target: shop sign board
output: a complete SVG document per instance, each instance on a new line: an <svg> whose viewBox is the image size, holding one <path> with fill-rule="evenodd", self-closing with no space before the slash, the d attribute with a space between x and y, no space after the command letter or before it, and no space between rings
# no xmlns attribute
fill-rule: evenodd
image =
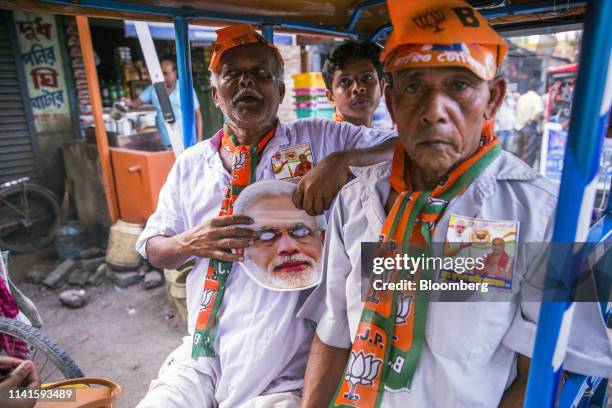
<svg viewBox="0 0 612 408"><path fill-rule="evenodd" d="M544 127L541 152L540 171L542 174L554 180L560 181L563 165L567 136L567 130L561 124L552 122L546 122Z"/></svg>
<svg viewBox="0 0 612 408"><path fill-rule="evenodd" d="M37 132L51 132L65 129L71 127L69 102L67 93L66 80L58 34L57 18L53 15L35 14L20 12L14 12L14 22L26 80L35 127Z"/></svg>
<svg viewBox="0 0 612 408"><path fill-rule="evenodd" d="M547 177L554 180L560 181L562 173L568 134L568 129L563 126L559 123L550 122L546 122L544 128L540 160L540 172ZM609 190L612 179L612 138L604 138L600 160L597 189L604 190Z"/></svg>

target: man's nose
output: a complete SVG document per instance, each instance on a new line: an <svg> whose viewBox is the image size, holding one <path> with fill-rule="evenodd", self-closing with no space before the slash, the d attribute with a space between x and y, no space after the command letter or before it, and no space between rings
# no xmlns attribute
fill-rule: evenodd
<svg viewBox="0 0 612 408"><path fill-rule="evenodd" d="M277 243L277 249L279 254L284 255L291 255L300 251L296 241L286 233L282 233Z"/></svg>
<svg viewBox="0 0 612 408"><path fill-rule="evenodd" d="M443 92L436 90L431 90L426 93L421 101L422 111L419 119L421 124L430 125L441 123L445 123L448 121L447 110L447 97Z"/></svg>
<svg viewBox="0 0 612 408"><path fill-rule="evenodd" d="M255 82L253 78L249 72L242 72L240 76L240 81L239 83L241 87L247 87L254 86Z"/></svg>
<svg viewBox="0 0 612 408"><path fill-rule="evenodd" d="M366 88L364 84L360 81L357 80L353 82L352 93L354 95L356 95L367 92L366 91Z"/></svg>

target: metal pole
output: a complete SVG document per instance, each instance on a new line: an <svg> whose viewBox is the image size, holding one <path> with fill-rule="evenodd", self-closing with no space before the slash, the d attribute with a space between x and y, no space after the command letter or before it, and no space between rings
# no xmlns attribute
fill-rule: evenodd
<svg viewBox="0 0 612 408"><path fill-rule="evenodd" d="M346 32L354 32L355 28L360 20L363 10L373 7L385 4L385 0L366 0L356 5L356 6L345 29Z"/></svg>
<svg viewBox="0 0 612 408"><path fill-rule="evenodd" d="M608 200L606 214L604 215L611 216L612 216L612 181L611 179L610 184L608 191L607 200Z"/></svg>
<svg viewBox="0 0 612 408"><path fill-rule="evenodd" d="M612 96L612 76L610 58L612 35L612 2L604 0L595 0L588 3L581 53L580 64L574 94L571 119L553 235L553 243L581 243L586 241L595 197L604 126L603 121L609 110ZM535 346L529 374L525 403L526 408L541 408L554 407L570 328L574 304L566 301L552 302L544 301L541 306ZM580 261L577 255L568 257L569 262L558 262L553 254L549 261L547 277L565 286L572 282L573 275L580 272L574 268Z"/></svg>
<svg viewBox="0 0 612 408"><path fill-rule="evenodd" d="M46 3L50 6L45 7L45 13L70 14L85 13L84 9L93 16L102 14L106 10L112 11L115 16L121 12L130 13L133 19L149 21L166 21L158 16L175 18L179 16L194 19L203 19L218 22L222 25L231 23L268 24L296 31L301 31L314 34L329 35L345 38L357 38L356 34L338 30L335 26L307 22L302 20L295 20L282 17L217 12L209 9L200 9L186 6L182 7L160 6L140 1L92 0L78 0L77 5L74 0L38 0L42 3ZM2 8L19 9L23 1L1 1ZM549 9L554 10L552 4Z"/></svg>
<svg viewBox="0 0 612 408"><path fill-rule="evenodd" d="M183 141L184 149L186 149L195 143L195 111L191 63L188 22L187 18L179 16L175 18L176 42L177 58L178 78L181 101L182 123Z"/></svg>
<svg viewBox="0 0 612 408"><path fill-rule="evenodd" d="M264 24L261 26L262 36L271 43L274 43L274 35L273 26L269 24Z"/></svg>

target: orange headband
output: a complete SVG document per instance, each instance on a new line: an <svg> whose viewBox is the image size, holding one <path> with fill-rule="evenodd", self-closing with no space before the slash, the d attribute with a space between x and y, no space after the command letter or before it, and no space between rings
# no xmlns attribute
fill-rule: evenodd
<svg viewBox="0 0 612 408"><path fill-rule="evenodd" d="M255 31L254 27L248 24L240 24L223 28L216 31L217 37L216 41L212 45L213 51L209 68L210 71L215 71L219 64L223 53L235 47L249 44L260 43L272 48L279 62L284 66L284 61L277 47L272 44L261 35Z"/></svg>
<svg viewBox="0 0 612 408"><path fill-rule="evenodd" d="M481 78L487 80L493 78L507 50L507 44L489 25L486 19L477 11L467 3L461 0L412 0L408 2L400 0L387 0L390 17L394 27L381 56L386 73L406 68L456 66L467 68Z"/></svg>

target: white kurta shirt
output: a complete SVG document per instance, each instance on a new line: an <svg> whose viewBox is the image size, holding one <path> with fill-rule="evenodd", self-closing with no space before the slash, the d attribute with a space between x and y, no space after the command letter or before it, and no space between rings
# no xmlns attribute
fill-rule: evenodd
<svg viewBox="0 0 612 408"><path fill-rule="evenodd" d="M260 394L294 390L302 387L306 362L314 329L314 323L295 317L305 293L272 291L259 286L247 275L242 264L236 263L229 277L220 311L220 317L215 346L216 358L200 358L194 367L214 379L215 385L215 398L221 408L232 408ZM221 132L212 138L189 148L180 155L160 193L157 211L150 217L137 245L138 252L146 258L146 241L153 236L172 236L198 225L218 215L224 193L231 176L223 166L218 152ZM263 151L256 173L257 180L274 179L271 158L278 149L310 142L315 165L333 152L374 146L395 135L394 133L317 119L278 124L275 134ZM189 335L193 335L209 259L197 258L195 267L186 280ZM183 347L186 355L190 347Z"/></svg>
<svg viewBox="0 0 612 408"><path fill-rule="evenodd" d="M382 407L425 407L436 408L459 407L497 407L503 393L515 378L517 353L531 357L534 343L540 302L429 302L424 345L410 391L384 392ZM300 316L318 321L317 335L325 343L333 347L350 348L356 334L363 308L361 286L361 242L377 242L385 217L384 206L391 188L388 180L391 169L390 162L352 170L357 178L343 188L336 199L326 233L323 282L312 294L300 312ZM550 241L557 194L557 185L537 173L511 154L503 152L468 188L463 194L451 200L436 227L432 241L441 243L445 241L451 214L488 220L511 220L521 222L518 242L541 243ZM565 370L608 378L612 373L612 350L597 303L576 303L568 351L564 363ZM524 253L518 258L513 280L520 289L533 293L539 289L531 287L529 271L545 262L540 254Z"/></svg>

